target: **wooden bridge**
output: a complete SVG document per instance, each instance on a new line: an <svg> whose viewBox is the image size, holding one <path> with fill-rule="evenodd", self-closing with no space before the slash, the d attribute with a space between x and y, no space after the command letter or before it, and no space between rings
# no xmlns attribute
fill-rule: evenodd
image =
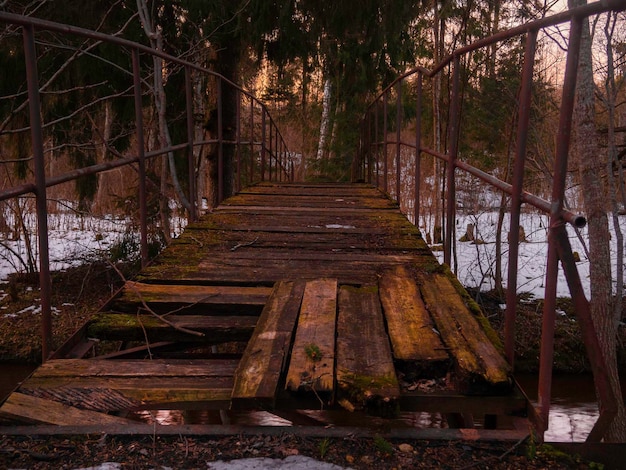
<svg viewBox="0 0 626 470"><path fill-rule="evenodd" d="M225 201L213 212L192 225L134 280L129 282L50 360L37 370L0 406L0 418L12 429L52 429L56 432L90 429L134 432L146 425L145 410L180 410L181 416L200 410L265 410L288 419L292 424L344 424L373 415L388 428L409 428L399 417L415 412L439 413L448 431L459 437L459 428L473 428L471 437L492 436L518 438L529 430L527 424L519 426L519 417L525 415L528 402L515 386L496 337L481 312L452 274L439 264L417 230L382 192L366 184L289 184L267 183L256 185ZM312 418L302 410L332 411L337 418Z"/></svg>

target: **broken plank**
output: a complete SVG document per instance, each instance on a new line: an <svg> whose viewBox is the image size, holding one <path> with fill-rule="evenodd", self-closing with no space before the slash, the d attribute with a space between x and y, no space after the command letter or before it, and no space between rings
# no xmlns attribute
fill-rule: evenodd
<svg viewBox="0 0 626 470"><path fill-rule="evenodd" d="M272 290L267 287L213 286L191 285L156 284L148 284L139 282L127 281L124 286L119 297L113 300L110 309L135 313L138 308L143 308L143 302L158 313L172 312L188 314L193 313L207 313L214 314L241 311L243 306L256 308L250 309L251 313L259 313Z"/></svg>
<svg viewBox="0 0 626 470"><path fill-rule="evenodd" d="M293 392L304 392L313 390L317 394L322 394L332 396L334 384L335 338L337 295L337 279L318 279L306 283L301 309L286 382L286 388Z"/></svg>
<svg viewBox="0 0 626 470"><path fill-rule="evenodd" d="M135 421L102 413L80 409L50 400L40 398L27 395L20 393L12 393L0 409L0 417L16 420L29 423L42 423L58 425L100 425L131 424Z"/></svg>
<svg viewBox="0 0 626 470"><path fill-rule="evenodd" d="M396 402L400 394L387 335L385 329L377 289L373 287L356 288L343 285L339 290L338 303L337 338L337 364L336 376L338 389L337 394L338 402L347 408L366 408L370 413L393 417L397 410Z"/></svg>
<svg viewBox="0 0 626 470"><path fill-rule="evenodd" d="M379 281L380 296L386 321L394 358L405 373L410 374L412 380L419 378L422 374L427 373L441 376L446 374L448 368L449 356L439 336L435 331L433 322L423 302L414 279L404 266L396 266L383 273Z"/></svg>
<svg viewBox="0 0 626 470"><path fill-rule="evenodd" d="M229 341L246 341L253 332L258 316L211 316L189 315L172 315L167 317L167 321L178 328L183 328L198 334L189 333L174 328L153 315L146 314L136 315L112 312L95 314L90 321L87 330L87 335L91 338L108 340L143 341L149 340L150 342L163 341L201 341L214 344Z"/></svg>
<svg viewBox="0 0 626 470"><path fill-rule="evenodd" d="M286 282L282 281L277 283L260 317L256 328L247 346L236 373L232 396L232 407L241 409L246 408L272 408L275 404L283 369L285 368L291 342L297 320L305 285L303 282Z"/></svg>
<svg viewBox="0 0 626 470"><path fill-rule="evenodd" d="M451 351L456 370L453 378L460 392L468 394L508 393L512 387L511 368L489 339L473 314L465 304L462 298L446 275L438 273L432 273L428 275L420 274L420 289L426 305L445 344Z"/></svg>
<svg viewBox="0 0 626 470"><path fill-rule="evenodd" d="M200 407L207 403L219 401L227 406L232 391L233 377L141 377L137 378L127 377L123 378L117 377L91 377L82 378L70 377L60 377L38 378L24 384L19 391L25 394L62 403L80 408L94 411L111 412L142 409L152 407L156 404L162 404L162 409L178 409L180 403L195 403Z"/></svg>
<svg viewBox="0 0 626 470"><path fill-rule="evenodd" d="M33 373L32 378L69 377L139 377L209 377L232 376L238 364L237 360L231 359L184 360L180 359L128 360L72 359L61 359L57 360L50 360L43 364Z"/></svg>

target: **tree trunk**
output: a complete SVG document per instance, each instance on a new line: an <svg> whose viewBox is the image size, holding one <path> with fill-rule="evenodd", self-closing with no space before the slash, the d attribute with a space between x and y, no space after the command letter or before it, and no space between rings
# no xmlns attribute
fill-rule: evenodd
<svg viewBox="0 0 626 470"><path fill-rule="evenodd" d="M239 94L237 90L222 82L222 138L226 141L233 141L236 139L237 120L237 101L239 98ZM216 67L216 71L227 79L235 83L239 83L239 69L241 54L239 43L237 41L233 41L218 47ZM234 194L235 190L235 145L223 144L223 168L224 198L228 197ZM215 174L217 178L217 172Z"/></svg>
<svg viewBox="0 0 626 470"><path fill-rule="evenodd" d="M617 196L618 190L614 175L614 166L617 170L619 185L623 187L623 181L621 171L621 163L617 157L617 149L615 132L616 112L616 101L618 96L615 78L615 72L612 45L613 34L617 18L617 13L613 14L608 14L604 30L606 39L607 65L607 75L605 83L605 91L606 95L604 99L608 117L607 124L607 144L608 149L607 170L607 180L611 205L613 226L616 238L616 290L615 295L616 299L622 299L624 290L624 238L619 221L620 209ZM617 301L614 304L614 319L616 326L621 319L622 311L622 303Z"/></svg>
<svg viewBox="0 0 626 470"><path fill-rule="evenodd" d="M330 117L330 105L332 89L331 80L327 78L324 85L323 101L322 106L322 114L320 122L320 130L317 154L317 160L320 161L324 158L327 137L328 133Z"/></svg>
<svg viewBox="0 0 626 470"><path fill-rule="evenodd" d="M604 438L608 442L626 442L626 413L620 387L616 353L616 326L613 314L613 304L608 222L604 198L604 184L600 177L604 169L602 159L597 156L601 154L598 144L598 137L595 127L594 88L591 47L591 40L588 21L584 19L574 114L574 138L572 144L572 150L577 161L585 208L587 213L589 242L591 260L590 267L590 277L591 293L590 308L604 357L607 363L609 377L618 405L618 413ZM570 9L585 4L587 0L568 0Z"/></svg>

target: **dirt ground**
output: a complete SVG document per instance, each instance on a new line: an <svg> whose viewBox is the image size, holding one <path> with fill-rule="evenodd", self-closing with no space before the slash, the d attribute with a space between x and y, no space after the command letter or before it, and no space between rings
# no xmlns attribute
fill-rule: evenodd
<svg viewBox="0 0 626 470"><path fill-rule="evenodd" d="M406 441L390 442L381 438L371 439L357 438L331 439L305 438L286 434L281 436L267 436L208 438L204 437L126 437L88 436L68 438L30 437L9 438L0 436L0 468L59 469L71 469L94 466L106 462L119 462L123 469L163 468L206 469L209 462L246 458L266 457L280 459L293 455L309 456L318 460L356 469L580 469L602 468L596 464L583 461L579 458L561 453L548 446L535 447L526 443L453 442L443 441Z"/></svg>

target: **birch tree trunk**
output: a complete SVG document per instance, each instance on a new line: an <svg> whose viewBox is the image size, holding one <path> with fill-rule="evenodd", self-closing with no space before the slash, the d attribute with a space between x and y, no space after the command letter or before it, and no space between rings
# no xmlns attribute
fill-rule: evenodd
<svg viewBox="0 0 626 470"><path fill-rule="evenodd" d="M153 64L154 87L153 91L156 109L157 109L159 132L160 145L163 147L171 147L171 138L166 116L166 96L163 81L163 62L161 58L153 56ZM137 0L138 13L143 27L153 49L161 51L163 48L163 40L161 31L159 27L154 27L146 0ZM167 152L168 162L173 185L181 203L190 214L192 211L191 204L185 195L180 184L177 174L173 152ZM164 235L169 238L170 234L169 232ZM162 193L162 197L167 196Z"/></svg>
<svg viewBox="0 0 626 470"><path fill-rule="evenodd" d="M616 347L616 324L614 320L610 253L609 244L610 236L604 196L605 186L601 178L605 163L602 158L598 158L602 153L599 147L595 121L594 93L595 89L593 77L591 39L589 29L589 21L584 19L574 113L574 137L572 143L572 152L577 161L584 203L587 214L590 255L591 312L603 354L607 363L609 377L618 405L618 413L605 436L606 442L626 442L626 411L622 397L617 366ZM567 0L570 8L586 4L586 0Z"/></svg>
<svg viewBox="0 0 626 470"><path fill-rule="evenodd" d="M322 114L320 124L320 131L317 155L317 160L321 161L324 156L329 126L330 114L330 105L332 90L331 80L327 78L324 85L323 101L322 106Z"/></svg>

